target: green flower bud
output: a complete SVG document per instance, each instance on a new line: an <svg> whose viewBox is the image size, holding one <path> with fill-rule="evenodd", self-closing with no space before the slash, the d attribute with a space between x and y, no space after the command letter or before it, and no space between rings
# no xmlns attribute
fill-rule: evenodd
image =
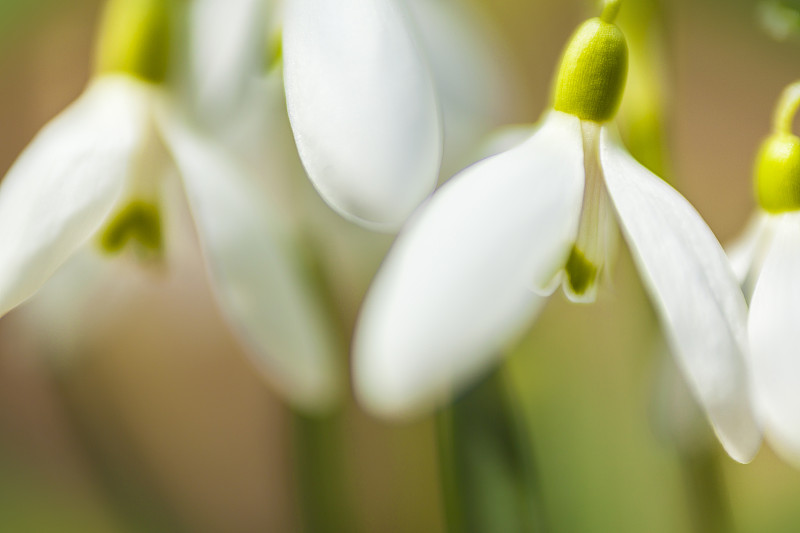
<svg viewBox="0 0 800 533"><path fill-rule="evenodd" d="M563 55L556 83L554 109L574 115L583 120L602 122L612 119L618 110L626 83L628 62L628 50L625 37L617 26L600 18L593 18L581 25L572 38Z"/></svg>
<svg viewBox="0 0 800 533"><path fill-rule="evenodd" d="M100 236L99 244L102 250L109 254L119 253L130 241L136 241L145 251L159 253L162 247L162 238L161 217L159 207L155 204L140 200L133 200L117 213L106 226Z"/></svg>
<svg viewBox="0 0 800 533"><path fill-rule="evenodd" d="M166 78L170 56L171 17L169 0L109 0L103 18L98 39L96 68L98 73L125 73L153 83L162 83Z"/></svg>
<svg viewBox="0 0 800 533"><path fill-rule="evenodd" d="M771 213L779 213L789 211L800 210L800 138L792 134L784 132L780 132L772 135L763 143L756 160L755 176L756 196L761 207Z"/></svg>

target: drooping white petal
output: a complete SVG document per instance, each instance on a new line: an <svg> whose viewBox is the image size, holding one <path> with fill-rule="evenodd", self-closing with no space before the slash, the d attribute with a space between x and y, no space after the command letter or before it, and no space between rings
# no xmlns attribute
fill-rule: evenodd
<svg viewBox="0 0 800 533"><path fill-rule="evenodd" d="M536 134L522 145L471 166L448 182L413 216L385 260L364 302L354 341L354 379L357 394L368 409L389 416L403 416L429 408L488 366L508 341L532 316L544 300L529 289L532 280L542 287L563 267L576 235L583 190L583 162L579 119L553 111Z"/></svg>
<svg viewBox="0 0 800 533"><path fill-rule="evenodd" d="M149 114L147 89L135 80L117 76L105 76L94 81L78 100L42 129L12 167L0 187L0 316L31 296L70 255L98 229L111 210L121 191L133 159L144 139Z"/></svg>
<svg viewBox="0 0 800 533"><path fill-rule="evenodd" d="M38 292L14 313L21 318L22 327L30 330L27 334L39 344L57 364L68 364L79 354L88 331L98 332L103 330L103 324L98 324L98 320L88 320L90 311L98 308L97 296L100 291L116 285L109 283L112 261L92 247L82 246L46 281ZM106 316L106 314L97 313L93 318Z"/></svg>
<svg viewBox="0 0 800 533"><path fill-rule="evenodd" d="M212 122L224 120L240 109L249 86L264 74L267 42L267 12L272 0L196 0L190 4L189 35L189 69L196 113L206 120Z"/></svg>
<svg viewBox="0 0 800 533"><path fill-rule="evenodd" d="M770 215L759 209L748 222L743 232L737 239L726 246L726 252L732 267L747 299L751 298L767 250L771 242L774 230Z"/></svg>
<svg viewBox="0 0 800 533"><path fill-rule="evenodd" d="M755 378L757 404L770 440L783 455L800 465L800 216L794 214L781 215L773 241L768 251L752 297L749 320L749 333L751 344L752 362Z"/></svg>
<svg viewBox="0 0 800 533"><path fill-rule="evenodd" d="M725 449L736 461L747 462L753 458L760 444L760 431L753 412L749 374L747 369L746 306L737 281L717 240L699 215L680 194L633 159L605 127L601 133L600 156L610 196L618 214L620 223L641 275L663 324L672 349L695 395L708 414Z"/></svg>
<svg viewBox="0 0 800 533"><path fill-rule="evenodd" d="M239 166L214 144L173 117L164 116L163 127L168 146L173 154L182 177L215 293L224 313L276 386L300 407L316 410L328 408L340 391L334 341L320 301L306 278L292 243L278 219L273 217L274 210L255 177Z"/></svg>
<svg viewBox="0 0 800 533"><path fill-rule="evenodd" d="M309 177L327 203L347 218L377 229L391 230L399 227L431 191L436 183L442 148L441 127L433 83L408 26L402 4L396 0L289 0L285 10L283 49L285 86L289 116L300 155Z"/></svg>

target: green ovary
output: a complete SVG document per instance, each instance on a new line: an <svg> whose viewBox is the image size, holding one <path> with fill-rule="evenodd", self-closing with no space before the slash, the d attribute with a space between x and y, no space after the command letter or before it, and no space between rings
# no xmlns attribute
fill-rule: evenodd
<svg viewBox="0 0 800 533"><path fill-rule="evenodd" d="M768 212L777 213L800 210L800 138L794 135L785 133L777 133L768 138L762 145L756 161L755 178L756 196L761 207Z"/></svg>
<svg viewBox="0 0 800 533"><path fill-rule="evenodd" d="M171 25L170 0L111 0L107 5L98 37L97 60L97 73L122 73L131 75L149 82L162 83L166 79L169 61Z"/></svg>
<svg viewBox="0 0 800 533"><path fill-rule="evenodd" d="M136 241L145 250L158 253L162 248L162 232L161 217L159 209L155 204L139 200L135 200L128 204L113 217L102 232L100 238L100 246L103 251L110 254L119 253L130 241Z"/></svg>
<svg viewBox="0 0 800 533"><path fill-rule="evenodd" d="M627 77L628 59L628 50L625 37L616 25L594 17L580 26L572 38L563 55L555 87L554 109L577 116L583 120L602 122L612 119L618 110L624 90Z"/></svg>
<svg viewBox="0 0 800 533"><path fill-rule="evenodd" d="M583 295L595 284L599 271L598 267L588 260L584 254L578 248L573 247L567 262L565 269L570 286L576 295Z"/></svg>

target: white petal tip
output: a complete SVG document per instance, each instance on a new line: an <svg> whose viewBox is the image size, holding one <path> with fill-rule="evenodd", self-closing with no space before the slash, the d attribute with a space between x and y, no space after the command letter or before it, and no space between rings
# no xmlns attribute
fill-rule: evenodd
<svg viewBox="0 0 800 533"><path fill-rule="evenodd" d="M354 383L356 398L359 403L366 411L379 418L401 422L409 421L422 417L436 409L444 400L448 396L443 391L425 390L406 379L386 379L367 372L356 372L354 376Z"/></svg>
<svg viewBox="0 0 800 533"><path fill-rule="evenodd" d="M760 449L762 440L760 432L756 432L744 436L740 436L736 442L727 439L718 433L717 435L725 450L732 459L742 464L747 464L753 461Z"/></svg>

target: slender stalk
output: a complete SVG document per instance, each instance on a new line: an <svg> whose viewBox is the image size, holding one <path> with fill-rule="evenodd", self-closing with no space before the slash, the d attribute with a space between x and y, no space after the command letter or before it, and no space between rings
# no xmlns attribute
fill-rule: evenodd
<svg viewBox="0 0 800 533"><path fill-rule="evenodd" d="M734 531L732 510L717 451L708 442L709 446L699 446L691 450L681 449L679 455L687 500L694 529L698 533L728 533Z"/></svg>
<svg viewBox="0 0 800 533"><path fill-rule="evenodd" d="M800 81L791 84L785 88L775 109L773 121L773 132L780 133L790 134L792 129L792 125L800 103Z"/></svg>
<svg viewBox="0 0 800 533"><path fill-rule="evenodd" d="M349 533L356 530L351 512L351 504L345 483L346 477L341 459L343 455L342 444L341 415L318 417L304 415L298 412L293 412L292 419L294 442L294 463L297 480L303 530L307 533Z"/></svg>
<svg viewBox="0 0 800 533"><path fill-rule="evenodd" d="M438 415L437 425L440 447L440 460L447 529L450 533L541 533L547 531L540 487L533 460L534 452L529 433L511 398L501 371L496 371Z"/></svg>
<svg viewBox="0 0 800 533"><path fill-rule="evenodd" d="M621 7L622 0L604 0L603 5L603 9L601 15L602 20L609 23L613 22L617 15Z"/></svg>
<svg viewBox="0 0 800 533"><path fill-rule="evenodd" d="M343 422L349 397L329 413L318 415L305 414L291 409L294 464L301 521L305 533L352 533L357 531L351 492L347 482L347 470L345 461ZM299 248L307 279L320 298L331 323L334 339L344 360L349 352L349 333L352 329L352 324L343 314L332 289L333 285L319 253L320 247L314 240L312 235L302 235ZM346 381L346 376L341 376L342 381Z"/></svg>

